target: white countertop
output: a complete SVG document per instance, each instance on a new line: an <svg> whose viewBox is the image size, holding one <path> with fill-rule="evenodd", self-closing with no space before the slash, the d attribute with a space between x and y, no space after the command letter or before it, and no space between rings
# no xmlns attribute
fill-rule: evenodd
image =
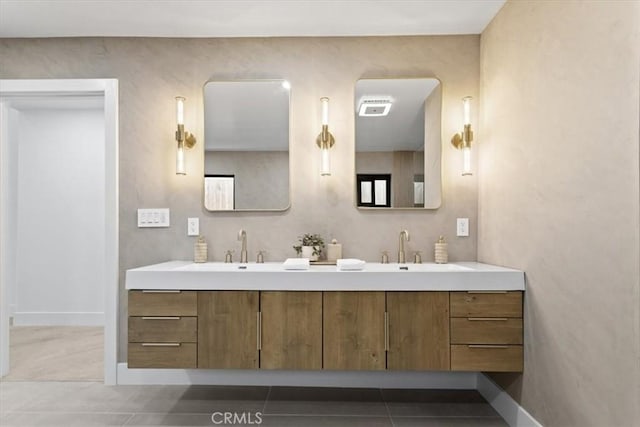
<svg viewBox="0 0 640 427"><path fill-rule="evenodd" d="M525 290L524 271L475 262L463 262L444 264L425 263L421 264L391 264L367 263L362 271L338 271L336 266L312 265L309 270L284 270L282 263L247 264L231 263L213 263L195 264L190 261L170 261L168 262L126 270L126 289L135 290L251 290L294 291L490 291Z"/></svg>

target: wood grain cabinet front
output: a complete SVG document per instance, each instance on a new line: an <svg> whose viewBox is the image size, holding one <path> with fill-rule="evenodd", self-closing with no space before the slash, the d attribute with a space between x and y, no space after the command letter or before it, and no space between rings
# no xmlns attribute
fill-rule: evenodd
<svg viewBox="0 0 640 427"><path fill-rule="evenodd" d="M337 292L323 292L323 369L328 370L384 370L386 366L385 337L385 292L351 292L335 291Z"/></svg>
<svg viewBox="0 0 640 427"><path fill-rule="evenodd" d="M128 345L128 367L133 368L197 368L197 317L196 292L190 291L166 291L129 291Z"/></svg>
<svg viewBox="0 0 640 427"><path fill-rule="evenodd" d="M197 362L198 368L215 369L257 369L259 365L259 349L260 345L258 331L260 318L259 309L259 291L198 291L198 352Z"/></svg>
<svg viewBox="0 0 640 427"><path fill-rule="evenodd" d="M519 372L523 371L523 340L522 291L511 291L509 292L450 292L451 312L450 326L451 330L451 371Z"/></svg>
<svg viewBox="0 0 640 427"><path fill-rule="evenodd" d="M387 292L387 337L388 341L387 370L450 370L449 321L449 292Z"/></svg>
<svg viewBox="0 0 640 427"><path fill-rule="evenodd" d="M285 292L267 291L260 294L260 309L261 313L260 326L260 369L292 369L317 370L322 369L322 292Z"/></svg>

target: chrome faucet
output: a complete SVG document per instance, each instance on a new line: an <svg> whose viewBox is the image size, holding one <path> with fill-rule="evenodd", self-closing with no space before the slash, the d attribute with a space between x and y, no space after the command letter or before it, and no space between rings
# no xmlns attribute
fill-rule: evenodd
<svg viewBox="0 0 640 427"><path fill-rule="evenodd" d="M240 257L240 263L247 263L248 261L247 244L247 234L245 230L241 229L238 233L238 241L242 241L242 245Z"/></svg>
<svg viewBox="0 0 640 427"><path fill-rule="evenodd" d="M402 264L406 263L405 262L404 240L403 237L405 238L407 242L410 240L409 232L406 230L401 230L399 237L399 244L398 259L398 263Z"/></svg>

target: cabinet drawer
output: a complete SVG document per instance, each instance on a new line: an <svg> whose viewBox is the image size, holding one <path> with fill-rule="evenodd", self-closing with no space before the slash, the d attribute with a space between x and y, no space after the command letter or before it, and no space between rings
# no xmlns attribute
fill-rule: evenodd
<svg viewBox="0 0 640 427"><path fill-rule="evenodd" d="M128 341L133 343L152 342L197 342L197 317L185 317L150 316L148 317L129 317L128 322Z"/></svg>
<svg viewBox="0 0 640 427"><path fill-rule="evenodd" d="M451 370L456 371L473 371L496 372L522 372L523 368L523 347L519 345L451 345Z"/></svg>
<svg viewBox="0 0 640 427"><path fill-rule="evenodd" d="M450 297L451 311L451 317L513 317L515 318L522 317L522 291L513 291L511 292L496 293L486 292L451 292Z"/></svg>
<svg viewBox="0 0 640 427"><path fill-rule="evenodd" d="M197 344L193 343L128 343L128 368L197 368Z"/></svg>
<svg viewBox="0 0 640 427"><path fill-rule="evenodd" d="M523 327L522 318L451 318L451 344L522 344Z"/></svg>
<svg viewBox="0 0 640 427"><path fill-rule="evenodd" d="M196 291L129 291L128 310L129 316L197 316L197 295Z"/></svg>

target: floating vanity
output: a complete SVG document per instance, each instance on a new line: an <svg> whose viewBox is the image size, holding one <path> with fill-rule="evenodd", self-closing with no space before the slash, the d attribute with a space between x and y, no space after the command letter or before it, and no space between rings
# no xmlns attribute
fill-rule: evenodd
<svg viewBox="0 0 640 427"><path fill-rule="evenodd" d="M126 287L129 291L128 368L275 369L298 370L392 370L520 372L523 368L523 335L522 302L524 287L524 272L516 270L478 263L424 264L387 264L367 263L363 271L337 271L336 266L314 266L304 271L286 271L281 263L249 264L216 263L194 264L181 260L127 270Z"/></svg>

